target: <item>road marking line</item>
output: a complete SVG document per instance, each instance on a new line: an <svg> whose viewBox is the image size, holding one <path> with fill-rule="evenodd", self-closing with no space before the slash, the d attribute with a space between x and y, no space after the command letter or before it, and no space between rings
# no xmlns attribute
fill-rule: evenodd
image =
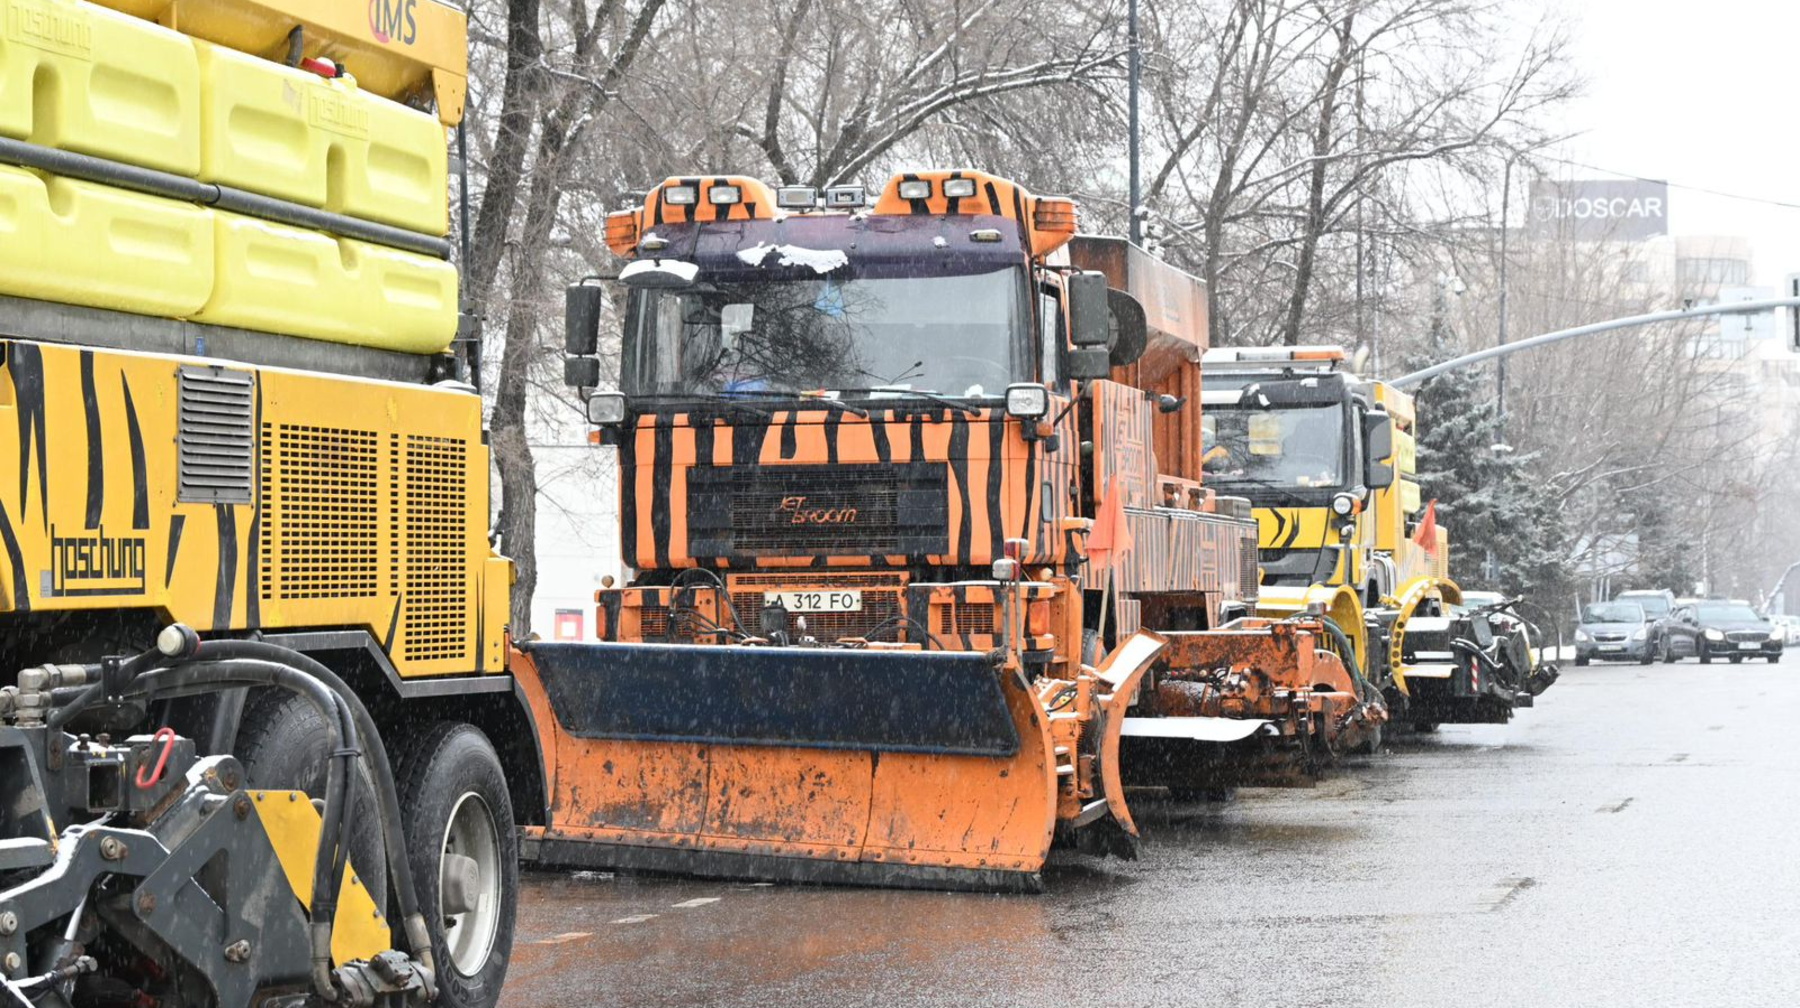
<svg viewBox="0 0 1800 1008"><path fill-rule="evenodd" d="M1503 881L1502 884L1508 886L1504 893L1488 908L1490 912L1502 909L1518 896L1523 890L1531 888L1537 884L1535 879L1528 877L1523 877L1509 882Z"/></svg>
<svg viewBox="0 0 1800 1008"><path fill-rule="evenodd" d="M707 897L703 898L694 898L672 905L672 908L694 908L718 902L722 899L719 897Z"/></svg>
<svg viewBox="0 0 1800 1008"><path fill-rule="evenodd" d="M592 936L592 932L570 932L535 941L534 944L543 945L553 945L562 944Z"/></svg>
<svg viewBox="0 0 1800 1008"><path fill-rule="evenodd" d="M659 915L651 913L649 914L639 914L626 917L611 921L612 924L632 924L643 923Z"/></svg>
<svg viewBox="0 0 1800 1008"><path fill-rule="evenodd" d="M1602 806L1595 811L1605 813L1618 813L1623 811L1634 801L1634 797L1628 797L1617 804Z"/></svg>

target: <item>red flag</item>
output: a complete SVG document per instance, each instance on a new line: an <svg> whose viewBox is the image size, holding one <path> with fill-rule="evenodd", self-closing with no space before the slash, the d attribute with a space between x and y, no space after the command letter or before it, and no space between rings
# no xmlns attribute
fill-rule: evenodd
<svg viewBox="0 0 1800 1008"><path fill-rule="evenodd" d="M1093 529L1088 539L1087 553L1094 566L1106 566L1111 562L1113 553L1127 553L1133 548L1134 542L1124 509L1123 490L1116 478L1110 484L1105 494Z"/></svg>
<svg viewBox="0 0 1800 1008"><path fill-rule="evenodd" d="M1424 548L1428 555L1435 556L1438 548L1437 537L1436 502L1434 498L1428 505L1424 515L1418 524L1412 537L1414 543Z"/></svg>

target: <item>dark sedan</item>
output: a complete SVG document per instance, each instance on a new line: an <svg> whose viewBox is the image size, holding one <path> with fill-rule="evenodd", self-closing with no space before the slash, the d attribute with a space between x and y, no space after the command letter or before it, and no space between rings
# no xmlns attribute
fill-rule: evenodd
<svg viewBox="0 0 1800 1008"><path fill-rule="evenodd" d="M1736 664L1747 657L1762 657L1771 663L1780 661L1783 645L1770 623L1747 605L1720 601L1701 601L1676 607L1666 622L1658 646L1659 657L1667 663L1692 654L1703 664L1722 657Z"/></svg>

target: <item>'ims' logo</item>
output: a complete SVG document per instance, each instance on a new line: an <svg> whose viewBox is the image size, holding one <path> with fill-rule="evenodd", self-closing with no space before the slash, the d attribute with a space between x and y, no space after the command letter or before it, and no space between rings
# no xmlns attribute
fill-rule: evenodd
<svg viewBox="0 0 1800 1008"><path fill-rule="evenodd" d="M405 45L412 45L417 39L416 0L369 0L368 11L368 21L375 38L382 43L397 41Z"/></svg>

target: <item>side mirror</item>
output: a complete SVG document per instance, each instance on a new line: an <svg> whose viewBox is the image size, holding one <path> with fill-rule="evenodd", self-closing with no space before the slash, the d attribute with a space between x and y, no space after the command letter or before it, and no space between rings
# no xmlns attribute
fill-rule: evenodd
<svg viewBox="0 0 1800 1008"><path fill-rule="evenodd" d="M565 295L565 348L567 353L576 356L588 356L597 352L600 322L605 302L605 291L597 285L576 284L567 288Z"/></svg>
<svg viewBox="0 0 1800 1008"><path fill-rule="evenodd" d="M1109 292L1104 275L1097 272L1085 272L1068 275L1066 283L1071 319L1071 341L1077 347L1107 347L1112 341L1112 325L1109 307Z"/></svg>
<svg viewBox="0 0 1800 1008"><path fill-rule="evenodd" d="M1372 489L1383 489L1393 485L1396 476L1394 464L1382 461L1394 453L1392 417L1386 411L1374 410L1364 414L1363 419L1366 468L1364 484Z"/></svg>
<svg viewBox="0 0 1800 1008"><path fill-rule="evenodd" d="M1069 377L1079 380L1096 380L1110 377L1112 366L1109 353L1105 347L1083 347L1069 351L1066 360Z"/></svg>
<svg viewBox="0 0 1800 1008"><path fill-rule="evenodd" d="M1110 363L1116 367L1128 365L1138 360L1146 349L1148 336L1146 314L1141 304L1127 292L1109 288L1107 292L1111 334L1110 345Z"/></svg>
<svg viewBox="0 0 1800 1008"><path fill-rule="evenodd" d="M564 380L567 385L578 388L594 388L600 384L600 363L597 358L589 356L564 358Z"/></svg>

